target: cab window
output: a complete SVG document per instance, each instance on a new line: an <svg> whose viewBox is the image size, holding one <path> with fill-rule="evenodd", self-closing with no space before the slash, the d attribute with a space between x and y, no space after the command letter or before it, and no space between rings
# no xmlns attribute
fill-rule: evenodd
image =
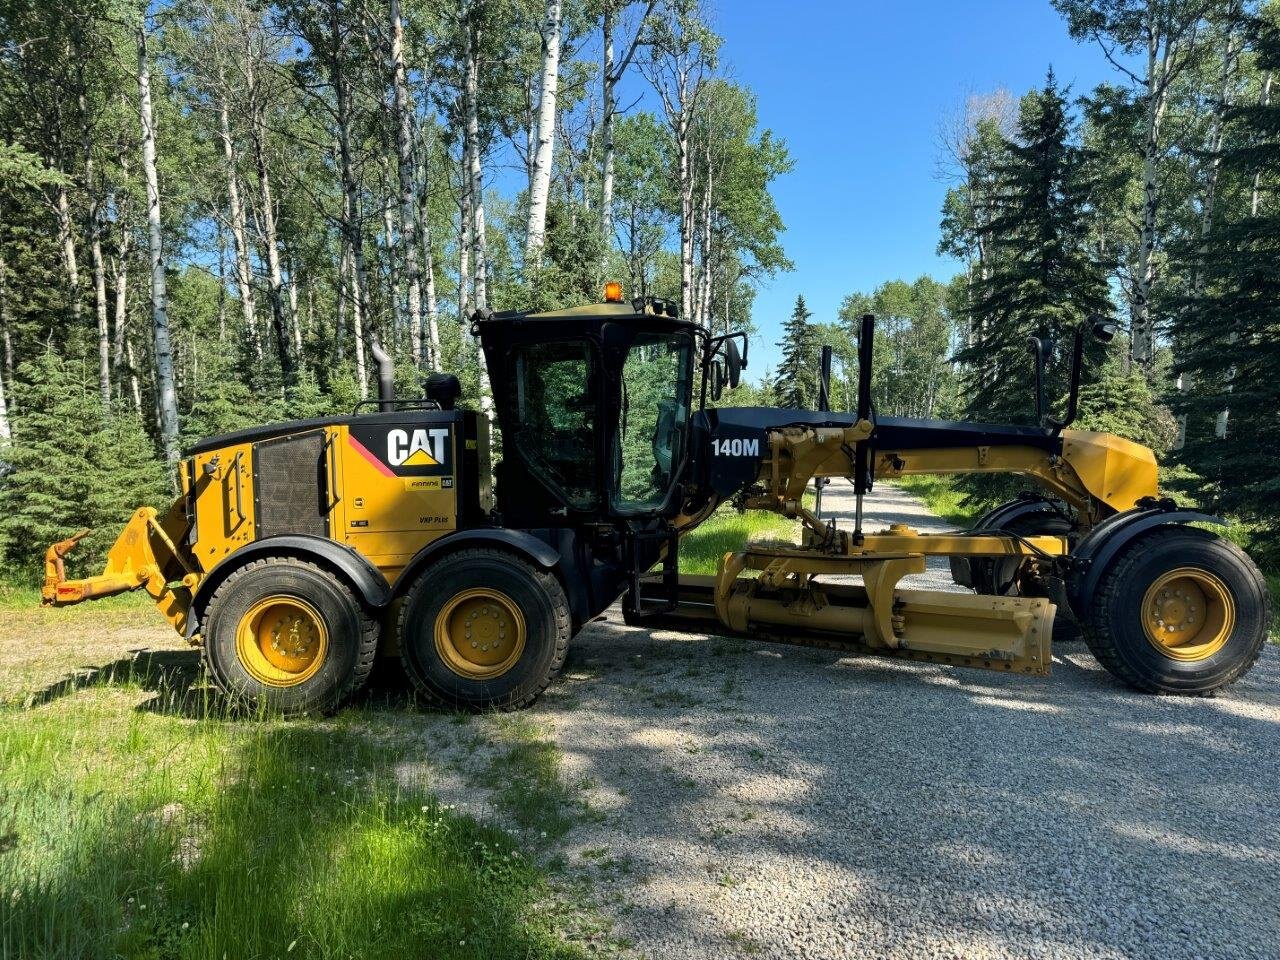
<svg viewBox="0 0 1280 960"><path fill-rule="evenodd" d="M594 389L597 379L595 350L583 340L522 345L513 349L511 387L514 392L516 430L508 442L517 445L529 468L561 496L567 504L580 510L596 507L598 484L597 422Z"/></svg>
<svg viewBox="0 0 1280 960"><path fill-rule="evenodd" d="M686 334L638 333L624 358L621 379L621 398L615 455L617 461L612 496L615 508L628 512L641 512L658 508L666 500L684 456L689 410L691 385L692 339Z"/></svg>

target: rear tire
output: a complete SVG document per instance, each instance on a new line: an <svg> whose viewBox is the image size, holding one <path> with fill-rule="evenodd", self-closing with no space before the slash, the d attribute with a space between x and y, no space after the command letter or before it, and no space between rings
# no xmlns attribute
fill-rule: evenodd
<svg viewBox="0 0 1280 960"><path fill-rule="evenodd" d="M431 564L411 587L401 607L398 638L405 669L419 694L430 704L455 709L480 710L516 710L532 704L562 669L573 629L566 595L555 576L508 552L484 547L456 551Z"/></svg>
<svg viewBox="0 0 1280 960"><path fill-rule="evenodd" d="M379 635L378 623L368 614L350 587L329 571L294 558L273 557L252 561L228 576L218 587L206 607L203 619L204 655L207 670L216 686L235 704L291 715L330 712L365 684L372 669Z"/></svg>
<svg viewBox="0 0 1280 960"><path fill-rule="evenodd" d="M1208 696L1234 682L1254 665L1267 639L1270 621L1270 599L1264 578L1248 556L1231 542L1199 528L1169 526L1152 530L1129 543L1103 573L1083 619L1084 638L1101 664L1128 685L1144 692Z"/></svg>

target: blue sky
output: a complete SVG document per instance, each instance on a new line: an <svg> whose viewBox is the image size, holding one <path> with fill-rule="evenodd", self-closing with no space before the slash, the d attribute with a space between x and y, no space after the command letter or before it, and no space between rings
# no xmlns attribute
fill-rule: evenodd
<svg viewBox="0 0 1280 960"><path fill-rule="evenodd" d="M753 344L751 374L758 378L778 358L774 343L798 293L804 295L816 321L832 320L844 295L896 278L912 279L925 272L946 280L958 270L957 263L936 255L939 213L946 186L937 176L939 129L945 117L960 108L967 96L1004 86L1017 95L1042 82L1049 65L1077 96L1115 75L1096 46L1074 42L1048 0L939 0L776 3L768 0L719 0L714 21L724 40L721 54L730 75L757 94L760 123L785 139L795 163L794 171L775 183L774 196L787 228L782 242L796 269L769 282L757 296L754 319L762 334Z"/></svg>

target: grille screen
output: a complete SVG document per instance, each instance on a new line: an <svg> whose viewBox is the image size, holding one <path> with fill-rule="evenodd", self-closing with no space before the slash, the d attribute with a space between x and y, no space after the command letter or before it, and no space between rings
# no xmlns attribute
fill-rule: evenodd
<svg viewBox="0 0 1280 960"><path fill-rule="evenodd" d="M259 538L288 534L306 534L323 537L328 535L323 430L259 442L254 447L255 471L255 499L257 507L257 530Z"/></svg>

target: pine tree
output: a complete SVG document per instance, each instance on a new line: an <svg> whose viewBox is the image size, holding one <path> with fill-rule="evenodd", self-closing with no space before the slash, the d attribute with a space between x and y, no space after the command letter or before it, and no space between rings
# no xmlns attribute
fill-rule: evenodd
<svg viewBox="0 0 1280 960"><path fill-rule="evenodd" d="M1280 103L1273 101L1241 105L1227 111L1228 135L1220 157L1223 174L1240 184L1240 196L1233 209L1223 211L1205 240L1196 239L1180 251L1201 279L1201 288L1174 303L1175 370L1192 388L1174 398L1175 411L1185 416L1185 444L1179 456L1182 462L1205 481L1201 493L1207 507L1241 518L1255 528L1255 551L1280 559L1280 516L1274 507L1280 491L1280 447L1275 440L1280 421ZM1253 25L1253 44L1260 72L1280 72L1280 17L1274 12Z"/></svg>
<svg viewBox="0 0 1280 960"><path fill-rule="evenodd" d="M809 322L812 313L808 309L802 295L798 295L793 312L784 325L783 338L777 345L783 352L774 381L774 395L779 406L802 409L811 409L816 405L818 390L818 352L814 329Z"/></svg>
<svg viewBox="0 0 1280 960"><path fill-rule="evenodd" d="M156 450L137 418L123 411L102 411L94 367L80 360L64 360L49 350L19 369L20 411L14 422L14 440L5 457L14 470L0 482L0 535L10 567L35 572L48 545L85 527L95 530L74 556L81 569L97 571L105 553L134 509L147 503L163 510L173 498Z"/></svg>
<svg viewBox="0 0 1280 960"><path fill-rule="evenodd" d="M1110 313L1105 266L1096 260L1089 242L1090 183L1084 150L1072 143L1073 132L1064 95L1050 70L1043 89L1030 92L1022 100L1015 141L1006 143L1007 158L993 167L996 184L980 231L991 254L989 274L977 280L970 308L975 339L957 357L968 366L970 419L1029 424L1034 421L1034 365L1026 347L1029 335L1051 338L1058 346L1046 372L1046 397L1051 403L1065 394L1071 341L1076 327L1092 313Z"/></svg>

